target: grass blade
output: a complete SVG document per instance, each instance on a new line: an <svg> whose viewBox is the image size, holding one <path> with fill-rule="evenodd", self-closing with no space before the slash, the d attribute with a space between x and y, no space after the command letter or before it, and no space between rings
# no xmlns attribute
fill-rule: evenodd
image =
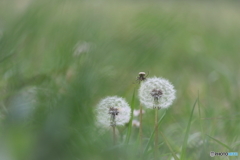
<svg viewBox="0 0 240 160"><path fill-rule="evenodd" d="M131 137L132 125L133 113L135 105L135 87L134 89L131 102L131 117L129 123L128 130L125 143L128 144L129 143L130 135Z"/></svg>
<svg viewBox="0 0 240 160"><path fill-rule="evenodd" d="M198 106L199 120L200 125L201 129L201 134L203 145L202 153L203 151L203 153L207 153L208 151L207 147L206 147L208 143L208 140L206 140L206 137L204 129L203 130L204 126L202 120L201 107L199 95L199 91L198 94L198 104L197 102ZM206 156L205 158L203 159L207 158ZM207 155L203 155L205 156Z"/></svg>
<svg viewBox="0 0 240 160"><path fill-rule="evenodd" d="M175 160L179 160L179 159L176 155L176 154L173 150L170 144L165 136L161 131L160 133L162 136L166 144L171 152L173 157L174 157Z"/></svg>
<svg viewBox="0 0 240 160"><path fill-rule="evenodd" d="M148 142L144 151L144 155L146 153L149 147L151 142L152 142L153 136L155 132L155 127L153 131L154 132L152 132ZM166 111L165 111L161 118L160 118L158 122L158 126L159 126L166 114Z"/></svg>
<svg viewBox="0 0 240 160"><path fill-rule="evenodd" d="M232 149L232 148L218 140L206 134L207 136L219 144L223 146L231 151Z"/></svg>
<svg viewBox="0 0 240 160"><path fill-rule="evenodd" d="M190 117L188 122L187 129L185 134L182 148L181 157L180 159L183 160L185 160L186 150L188 137L190 129L192 118L195 107L198 101L199 97L198 97L195 102L192 109Z"/></svg>
<svg viewBox="0 0 240 160"><path fill-rule="evenodd" d="M202 139L204 139L204 135L203 124L201 118L202 118L200 106L199 93L198 94L198 104L197 102L198 106L199 120L202 134Z"/></svg>

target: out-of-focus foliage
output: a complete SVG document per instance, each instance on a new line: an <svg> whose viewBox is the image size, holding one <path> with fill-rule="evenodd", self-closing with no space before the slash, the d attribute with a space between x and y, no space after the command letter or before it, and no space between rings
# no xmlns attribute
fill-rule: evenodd
<svg viewBox="0 0 240 160"><path fill-rule="evenodd" d="M176 153L180 153L184 135L193 104L199 93L201 114L196 110L190 132L187 159L209 159L209 151L223 152L227 150L204 135L207 134L232 147L235 151L239 151L240 115L240 94L240 16L239 3L207 2L143 2L127 1L123 2L111 1L50 1L44 0L38 1L22 0L2 1L0 4L0 151L0 160L72 160L139 159L139 152L135 143L138 136L138 129L133 127L129 146L125 146L121 143L126 135L127 127L119 127L119 145L112 148L111 130L102 134L94 127L95 121L93 110L97 103L106 96L118 95L124 97L130 102L134 87L138 88L138 84L134 83L139 71L149 72L149 77L154 76L164 77L170 80L177 90L177 99L167 112L160 129L167 137ZM152 131L154 121L152 110L146 110L143 119L144 126L143 131L146 143ZM161 159L167 159L171 157L168 147L163 142L160 146ZM136 108L140 105L136 96L135 102ZM146 159L151 159L151 148Z"/></svg>

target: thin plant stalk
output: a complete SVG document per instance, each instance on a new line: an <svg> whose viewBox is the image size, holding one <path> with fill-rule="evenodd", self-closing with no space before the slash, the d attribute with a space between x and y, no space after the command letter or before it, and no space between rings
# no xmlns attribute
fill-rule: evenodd
<svg viewBox="0 0 240 160"><path fill-rule="evenodd" d="M154 159L157 160L158 158L158 109L156 106L155 113L155 137L154 152Z"/></svg>
<svg viewBox="0 0 240 160"><path fill-rule="evenodd" d="M142 147L143 139L142 124L142 106L140 103L140 124L139 129L140 143L140 150L141 152L143 148ZM139 72L139 77L137 77L137 81L139 81L139 83L140 83L145 80L146 80L146 78L148 75L147 76L145 72Z"/></svg>
<svg viewBox="0 0 240 160"><path fill-rule="evenodd" d="M115 146L116 142L116 134L115 125L112 125L113 131L113 143Z"/></svg>
<svg viewBox="0 0 240 160"><path fill-rule="evenodd" d="M139 128L140 142L140 151L142 151L143 138L142 125L142 105L140 105L140 124Z"/></svg>
<svg viewBox="0 0 240 160"><path fill-rule="evenodd" d="M150 145L151 141L152 142L155 132L155 128L156 129L155 127L153 131L151 134L145 149L144 152L144 154L146 154ZM158 122L158 125L159 127L166 114L166 111L165 111L161 118L160 118Z"/></svg>

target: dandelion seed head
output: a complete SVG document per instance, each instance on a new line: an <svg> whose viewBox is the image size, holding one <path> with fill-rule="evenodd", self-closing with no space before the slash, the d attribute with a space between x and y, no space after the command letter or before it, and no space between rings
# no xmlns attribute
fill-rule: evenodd
<svg viewBox="0 0 240 160"><path fill-rule="evenodd" d="M139 72L139 75L136 80L140 83L142 81L146 80L146 73L144 72Z"/></svg>
<svg viewBox="0 0 240 160"><path fill-rule="evenodd" d="M114 116L115 125L123 125L128 122L129 123L131 110L129 105L128 104L123 98L115 96L111 96L113 97L107 97L101 100L97 106L96 111L95 109L96 115L96 117L98 126L107 126L111 125L111 116L115 115Z"/></svg>
<svg viewBox="0 0 240 160"><path fill-rule="evenodd" d="M172 103L175 98L175 92L176 92L173 85L167 80L163 78L160 78L155 77L151 78L148 78L146 81L142 82L142 83L139 89L139 97L141 104L148 108L158 107L159 108L168 108Z"/></svg>
<svg viewBox="0 0 240 160"><path fill-rule="evenodd" d="M143 72L139 72L139 75L145 75L147 73Z"/></svg>
<svg viewBox="0 0 240 160"><path fill-rule="evenodd" d="M136 117L140 115L140 109L138 110L133 110L133 115ZM142 114L146 113L144 112L146 111L142 110Z"/></svg>
<svg viewBox="0 0 240 160"><path fill-rule="evenodd" d="M137 120L132 120L132 126L139 128L138 127L140 126L140 122Z"/></svg>

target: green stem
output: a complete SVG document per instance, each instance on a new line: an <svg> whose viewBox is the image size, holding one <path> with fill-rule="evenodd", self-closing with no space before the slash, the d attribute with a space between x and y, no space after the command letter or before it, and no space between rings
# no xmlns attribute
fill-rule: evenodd
<svg viewBox="0 0 240 160"><path fill-rule="evenodd" d="M113 130L113 143L115 146L116 142L116 136L115 125L112 126Z"/></svg>
<svg viewBox="0 0 240 160"><path fill-rule="evenodd" d="M142 151L142 144L143 138L142 125L142 105L140 105L140 124L139 128L140 140L140 151Z"/></svg>
<svg viewBox="0 0 240 160"><path fill-rule="evenodd" d="M155 137L154 152L154 159L157 160L158 158L158 109L156 106L155 113Z"/></svg>

